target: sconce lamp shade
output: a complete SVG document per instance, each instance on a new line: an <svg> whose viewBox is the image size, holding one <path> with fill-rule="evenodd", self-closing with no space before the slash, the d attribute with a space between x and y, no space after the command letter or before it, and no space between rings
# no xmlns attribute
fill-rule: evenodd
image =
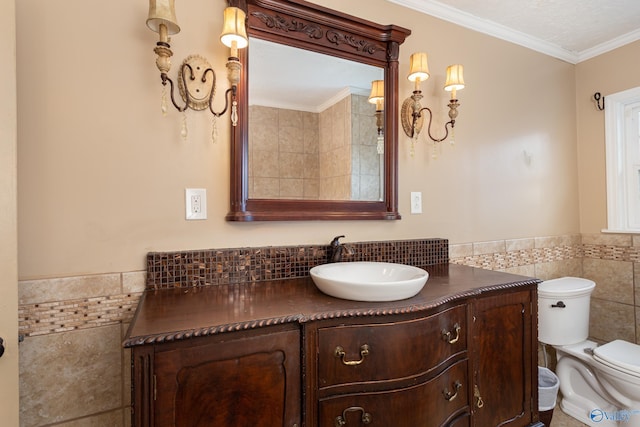
<svg viewBox="0 0 640 427"><path fill-rule="evenodd" d="M147 26L153 31L160 34L160 25L164 24L169 35L180 33L180 27L178 26L175 11L175 0L149 0L149 11L148 18L146 22Z"/></svg>
<svg viewBox="0 0 640 427"><path fill-rule="evenodd" d="M375 104L379 101L384 101L384 80L373 80L371 87L371 92L368 101L373 104Z"/></svg>
<svg viewBox="0 0 640 427"><path fill-rule="evenodd" d="M410 69L408 77L407 76L408 80L414 82L418 80L423 82L429 78L429 72L426 53L413 53L410 58Z"/></svg>
<svg viewBox="0 0 640 427"><path fill-rule="evenodd" d="M463 75L463 66L459 64L454 65L450 65L447 69L446 74L446 80L444 88L445 91L452 91L464 89L465 85Z"/></svg>
<svg viewBox="0 0 640 427"><path fill-rule="evenodd" d="M224 45L231 48L236 41L236 48L245 48L248 44L248 39L245 24L245 18L246 16L244 11L236 7L227 7L224 11L224 19L223 30L220 39Z"/></svg>

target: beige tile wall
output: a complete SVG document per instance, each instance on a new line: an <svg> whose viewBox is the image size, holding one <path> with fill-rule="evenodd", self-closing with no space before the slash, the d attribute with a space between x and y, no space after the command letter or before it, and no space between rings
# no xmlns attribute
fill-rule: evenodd
<svg viewBox="0 0 640 427"><path fill-rule="evenodd" d="M582 271L582 260L581 239L579 235L566 236L518 239L450 245L450 260L454 263L536 277L544 280L568 275L579 276Z"/></svg>
<svg viewBox="0 0 640 427"><path fill-rule="evenodd" d="M251 121L249 131L251 143L249 154L249 188L250 196L256 198L319 199L319 159L318 155L319 145L319 114L307 112L259 106L250 106Z"/></svg>
<svg viewBox="0 0 640 427"><path fill-rule="evenodd" d="M319 121L320 126L319 151L320 169L319 167L320 187L319 195L321 200L350 200L351 196L351 98L345 97L321 113Z"/></svg>
<svg viewBox="0 0 640 427"><path fill-rule="evenodd" d="M21 425L26 427L61 426L128 426L130 422L130 353L122 348L121 343L145 284L145 272L128 272L102 275L24 281L20 282L20 331L26 337L20 346L20 371ZM504 240L450 245L450 262L546 279L570 275L590 278L598 283L592 299L591 334L595 339L606 340L621 338L640 343L640 241L624 236L612 235L578 236L580 235Z"/></svg>
<svg viewBox="0 0 640 427"><path fill-rule="evenodd" d="M545 280L566 276L584 277L597 282L591 300L590 335L594 340L605 341L621 339L640 344L640 238L630 235L598 234L549 237L470 243L450 246L450 262L535 277Z"/></svg>
<svg viewBox="0 0 640 427"><path fill-rule="evenodd" d="M619 339L640 343L638 338L640 301L634 291L640 284L636 279L634 271L640 271L640 240L631 235L602 234L583 235L583 245L585 253L583 261L583 277L596 281L596 287L592 295L590 323L590 335L597 340L608 341Z"/></svg>
<svg viewBox="0 0 640 427"><path fill-rule="evenodd" d="M343 200L378 200L380 193L380 162L377 150L377 130L375 122L375 106L369 102L366 96L352 95L344 98L319 114L314 113L260 106L250 106L251 121L249 131L251 143L249 154L249 196L256 198L318 199Z"/></svg>
<svg viewBox="0 0 640 427"><path fill-rule="evenodd" d="M123 273L24 281L19 284L20 307L19 312L20 333L25 337L20 346L20 426L130 426L130 354L121 345L125 333L145 284L145 272Z"/></svg>
<svg viewBox="0 0 640 427"><path fill-rule="evenodd" d="M381 170L380 156L377 150L377 132L375 112L375 105L370 103L367 96L351 95L351 103L352 107L351 120L352 143L351 148L352 152L351 161L351 200L378 200L380 196L380 178Z"/></svg>

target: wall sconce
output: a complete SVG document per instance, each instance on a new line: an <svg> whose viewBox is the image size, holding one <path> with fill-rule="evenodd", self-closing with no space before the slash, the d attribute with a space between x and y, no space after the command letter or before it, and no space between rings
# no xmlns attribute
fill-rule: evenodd
<svg viewBox="0 0 640 427"><path fill-rule="evenodd" d="M415 88L412 95L403 102L401 113L401 118L403 129L406 135L417 141L418 136L422 130L424 123L424 117L422 112L426 110L429 114L429 122L427 128L427 133L430 139L435 143L444 141L448 137L449 131L447 125L453 130L458 113L457 109L460 105L456 96L457 92L465 87L463 75L463 66L458 64L449 66L446 73L446 79L444 90L451 92L451 98L448 105L450 122L445 123L445 134L443 138L433 138L431 131L431 127L433 116L432 110L427 107L422 107L420 101L423 97L419 84L429 78L429 72L426 53L413 53L410 59L410 71L407 77L409 81L415 82Z"/></svg>
<svg viewBox="0 0 640 427"><path fill-rule="evenodd" d="M164 115L167 111L167 104L166 87L169 82L171 102L178 111L184 113L181 133L183 138L187 137L186 116L186 110L190 108L197 111L208 109L212 114L212 140L215 141L217 135L216 118L225 114L231 100L231 121L233 126L237 125L238 116L236 95L242 66L238 57L238 49L246 47L248 42L245 26L245 12L237 7L227 7L224 12L224 23L220 41L232 50L227 63L228 79L231 87L225 92L225 108L220 112L214 112L212 103L215 93L216 75L208 61L204 57L197 55L191 55L184 60L178 72L178 88L184 104L180 105L176 102L174 91L174 82L168 75L171 65L170 58L173 54L169 43L169 35L177 34L180 30L176 20L174 0L149 0L149 14L146 23L151 30L159 34L159 39L154 50L157 55L156 64L161 74L163 88L161 109Z"/></svg>
<svg viewBox="0 0 640 427"><path fill-rule="evenodd" d="M384 154L384 134L383 129L384 117L384 80L373 80L371 86L371 92L368 101L376 106L376 112L375 112L377 132L377 150L378 154Z"/></svg>

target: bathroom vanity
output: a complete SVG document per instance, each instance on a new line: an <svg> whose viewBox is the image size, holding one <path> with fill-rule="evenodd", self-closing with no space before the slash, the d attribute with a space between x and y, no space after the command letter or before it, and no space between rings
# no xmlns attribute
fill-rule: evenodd
<svg viewBox="0 0 640 427"><path fill-rule="evenodd" d="M134 426L280 426L284 427L349 426L529 426L544 427L538 420L536 343L537 327L536 279L451 264L427 266L430 276L425 288L414 298L392 302L360 302L337 299L321 293L308 277L273 281L145 291L124 342L132 350L132 417Z"/></svg>

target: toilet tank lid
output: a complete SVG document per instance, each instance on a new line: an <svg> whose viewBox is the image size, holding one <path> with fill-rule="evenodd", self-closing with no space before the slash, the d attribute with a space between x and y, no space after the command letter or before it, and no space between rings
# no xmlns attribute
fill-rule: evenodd
<svg viewBox="0 0 640 427"><path fill-rule="evenodd" d="M560 295L565 296L569 296L578 295L591 292L595 286L595 282L588 279L573 277L563 277L561 278L548 280L541 282L538 286L538 291L541 296L556 296Z"/></svg>
<svg viewBox="0 0 640 427"><path fill-rule="evenodd" d="M640 375L640 346L623 340L615 340L613 341L593 349L594 357L602 362L637 375Z"/></svg>

